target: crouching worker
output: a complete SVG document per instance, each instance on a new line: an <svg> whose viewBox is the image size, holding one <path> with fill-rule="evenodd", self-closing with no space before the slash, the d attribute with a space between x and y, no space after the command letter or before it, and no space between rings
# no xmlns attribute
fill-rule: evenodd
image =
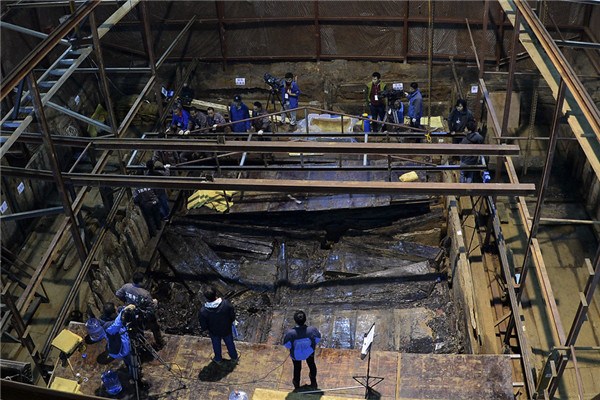
<svg viewBox="0 0 600 400"><path fill-rule="evenodd" d="M127 330L127 326L123 323L124 314L136 307L133 305L129 305L121 310L116 316L114 320L105 321L103 326L105 330L107 338L107 347L108 355L114 359L122 359L128 368L130 376L134 377L132 369L131 344ZM106 319L110 313L114 316L114 304L110 303L106 303L104 310L105 314L102 316ZM111 304L113 308L111 313L110 306Z"/></svg>

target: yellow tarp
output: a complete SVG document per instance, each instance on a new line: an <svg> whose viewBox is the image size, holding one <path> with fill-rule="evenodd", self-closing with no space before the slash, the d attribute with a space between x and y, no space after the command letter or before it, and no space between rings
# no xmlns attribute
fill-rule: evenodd
<svg viewBox="0 0 600 400"><path fill-rule="evenodd" d="M66 379L59 377L55 377L50 387L50 389L71 393L80 393L79 390L80 386L77 381Z"/></svg>
<svg viewBox="0 0 600 400"><path fill-rule="evenodd" d="M298 393L279 391L266 389L256 388L252 397L252 400L321 400L356 400L356 398L351 398L318 394L304 394L300 392Z"/></svg>
<svg viewBox="0 0 600 400"><path fill-rule="evenodd" d="M430 128L436 128L445 129L443 122L443 118L440 116L432 116L430 120ZM422 117L421 120L421 125L427 125L428 119L427 117Z"/></svg>
<svg viewBox="0 0 600 400"><path fill-rule="evenodd" d="M108 112L103 108L101 104L98 104L95 110L93 115L90 118L102 123L105 123L108 117ZM97 137L98 133L98 129L93 125L89 124L87 130L90 137Z"/></svg>
<svg viewBox="0 0 600 400"><path fill-rule="evenodd" d="M187 208L188 210L205 206L220 212L226 212L233 203L230 199L238 191L226 191L227 201L224 196L224 191L220 190L198 190L189 197L187 203Z"/></svg>
<svg viewBox="0 0 600 400"><path fill-rule="evenodd" d="M83 340L82 337L72 332L67 329L63 329L57 337L52 341L51 345L56 348L68 355L72 354L79 345Z"/></svg>

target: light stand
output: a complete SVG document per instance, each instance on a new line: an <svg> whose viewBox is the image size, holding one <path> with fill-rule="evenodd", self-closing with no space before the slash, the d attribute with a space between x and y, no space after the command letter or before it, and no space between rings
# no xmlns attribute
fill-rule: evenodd
<svg viewBox="0 0 600 400"><path fill-rule="evenodd" d="M371 349L374 338L375 325L374 322L369 330L364 336L363 346L361 350L361 358L363 361L366 356L367 358L367 371L366 376L353 376L353 379L359 383L360 385L365 387L365 399L368 399L374 391L372 388L384 380L383 377L370 376L371 353Z"/></svg>

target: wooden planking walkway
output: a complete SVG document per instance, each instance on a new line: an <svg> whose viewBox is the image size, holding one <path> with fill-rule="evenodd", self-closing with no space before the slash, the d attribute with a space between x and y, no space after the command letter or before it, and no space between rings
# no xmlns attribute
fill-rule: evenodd
<svg viewBox="0 0 600 400"><path fill-rule="evenodd" d="M182 388L175 377L156 360L143 363L143 376L151 386L145 396L157 396L163 399L193 399L214 400L226 398L230 391L237 389L253 394L256 388L292 392L292 364L286 349L281 346L236 342L242 358L238 364L226 362L219 366L211 362L212 350L210 339L202 337L165 335L168 345L158 353L180 375L186 387ZM383 351L373 351L370 375L384 377L383 382L376 386L381 399L450 399L454 400L480 398L503 400L513 399L510 358L502 355L452 355L406 354ZM366 375L367 361L360 359L358 350L327 349L317 349L318 381L321 389L328 389L357 386L352 377ZM75 372L81 373L83 380L81 387L82 393L107 396L101 387L100 375L105 369L122 367L122 362L114 361L104 365L97 362L99 355L104 351L105 343L101 342L94 344L88 344L84 350L75 352L70 358ZM326 391L328 395L350 398L364 398L364 389L357 388L334 391ZM118 397L124 399L135 398L133 386L127 382L126 370L119 370L125 391ZM73 374L68 367L58 366L54 375L73 380ZM81 335L84 331L83 324L72 324L70 329ZM302 384L308 385L308 372L304 366Z"/></svg>

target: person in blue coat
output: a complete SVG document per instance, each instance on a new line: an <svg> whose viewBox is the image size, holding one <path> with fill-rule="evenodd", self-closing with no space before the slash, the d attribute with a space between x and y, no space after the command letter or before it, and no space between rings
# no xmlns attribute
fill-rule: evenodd
<svg viewBox="0 0 600 400"><path fill-rule="evenodd" d="M294 320L297 325L286 333L283 340L283 345L290 350L290 354L293 364L293 384L295 389L300 388L300 380L302 365L302 361L305 360L309 368L309 376L312 387L317 388L318 387L316 378L317 374L317 369L314 358L316 346L321 340L321 334L316 327L306 325L306 314L302 311L297 311L294 315Z"/></svg>
<svg viewBox="0 0 600 400"><path fill-rule="evenodd" d="M418 87L418 83L413 81L410 85L410 93L404 92L409 101L407 114L410 119L410 127L421 128L420 121L423 114L423 104L422 95Z"/></svg>
<svg viewBox="0 0 600 400"><path fill-rule="evenodd" d="M243 103L240 95L235 95L232 103L229 108L230 114L231 122L233 122L232 129L233 132L246 132L250 130L251 126L251 121L238 122L236 123L234 122L250 118L249 108Z"/></svg>
<svg viewBox="0 0 600 400"><path fill-rule="evenodd" d="M294 75L290 72L285 74L285 79L281 87L281 98L284 109L287 110L294 109L298 107L298 102L299 96L301 92L295 80L294 79ZM296 111L291 111L287 113L290 120L290 131L294 131L296 124Z"/></svg>
<svg viewBox="0 0 600 400"><path fill-rule="evenodd" d="M404 125L404 106L399 98L394 99L392 104L388 110L385 118L385 122L391 123L399 125ZM385 128L388 131L399 131L400 127L393 125L386 125Z"/></svg>
<svg viewBox="0 0 600 400"><path fill-rule="evenodd" d="M172 121L171 122L170 129L180 135L189 134L188 126L189 124L189 113L185 110L183 108L179 103L173 107Z"/></svg>

